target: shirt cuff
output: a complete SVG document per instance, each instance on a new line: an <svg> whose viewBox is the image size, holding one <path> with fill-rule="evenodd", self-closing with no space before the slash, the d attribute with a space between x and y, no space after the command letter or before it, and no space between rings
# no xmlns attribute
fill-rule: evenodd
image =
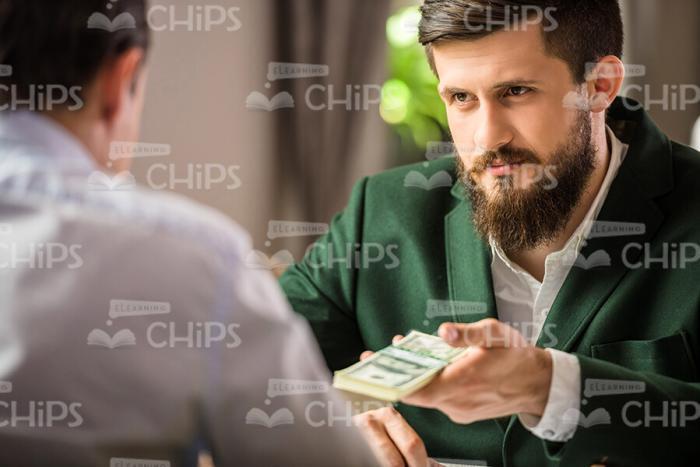
<svg viewBox="0 0 700 467"><path fill-rule="evenodd" d="M546 348L552 358L552 377L548 399L542 417L526 414L518 414L519 419L523 426L539 438L549 441L562 442L567 441L573 437L577 428L577 417L567 416L573 413L579 413L581 399L580 390L581 373L578 358L574 355L554 349Z"/></svg>

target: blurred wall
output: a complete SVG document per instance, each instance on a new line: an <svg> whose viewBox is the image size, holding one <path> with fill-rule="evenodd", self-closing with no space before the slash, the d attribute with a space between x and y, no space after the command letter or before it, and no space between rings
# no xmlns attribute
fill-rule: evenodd
<svg viewBox="0 0 700 467"><path fill-rule="evenodd" d="M627 83L643 87L641 92L637 86L626 93L631 97L645 102L651 116L664 131L673 139L686 144L690 143L692 127L700 115L700 95L698 91L700 82L700 0L622 0L626 34L625 63L646 65L646 76L630 79ZM681 109L684 101L687 105L685 110Z"/></svg>
<svg viewBox="0 0 700 467"><path fill-rule="evenodd" d="M193 18L193 31L184 26L153 33L154 46L150 54L150 74L143 122L142 141L147 142L171 144L172 155L156 159L146 158L136 160L133 172L139 182L147 182L148 171L157 163L169 164L174 174L173 180L189 178L192 183L178 183L174 185L175 191L220 210L247 228L255 239L265 236L265 226L259 219L268 217L276 201L270 175L274 169L271 134L273 123L271 114L264 112L249 112L245 106L246 98L252 90L264 90L272 33L272 10L270 1L242 0L219 0L210 3L229 8L240 8L233 16L240 21L240 28L230 32L227 28L236 28L237 23L229 19L222 25L212 26L207 30L198 30L197 9L191 17L187 7L198 3L184 0L151 1L169 8L167 13L159 9L153 17L159 28L171 21L170 14L178 21ZM217 183L219 168L213 166L209 189L198 181L196 173L207 170L200 164L217 163L237 174L241 187L228 189L238 183L230 176L225 182ZM160 165L151 176L160 187L167 180L165 172ZM217 21L216 11L209 16ZM241 166L235 172L232 166Z"/></svg>
<svg viewBox="0 0 700 467"><path fill-rule="evenodd" d="M289 169L290 158L279 130L280 113L294 124L300 135L316 139L329 147L334 142L339 114L346 111L342 105L331 111L319 112L320 124L304 124L301 118L308 110L304 104L304 90L314 81L306 80L296 83L286 80L268 82L268 62L293 61L331 65L331 79L336 80L340 95L350 74L342 72L352 63L343 64L345 47L337 47L340 34L357 8L343 0L314 0L302 5L294 1L295 14L319 20L319 4L326 2L324 10L322 40L309 41L305 30L296 31L311 50L321 48L334 56L315 60L291 60L279 53L276 25L298 23L293 17L286 17L280 0L217 0L213 2L196 2L189 0L152 0L150 5L160 8L153 17L159 28L172 21L171 10L177 22L175 27L153 33L154 46L150 55L150 75L143 121L142 142L171 144L172 154L166 157L137 159L132 170L138 181L147 185L152 178L160 186L166 177L161 165L154 169L154 164L172 164L175 179L187 177L189 171L202 171L202 164L213 163L240 167L237 172L241 187L231 190L223 182L207 188L192 187L177 182L172 188L177 192L220 210L234 219L251 233L254 246L269 255L283 248L292 250L297 260L312 238L292 238L270 241L266 234L269 220L329 222L330 213L318 219L306 219L301 193L308 178L296 177ZM334 201L333 213L344 206L353 183L363 176L386 169L386 141L388 129L379 116L377 104L369 112L361 111L354 136L350 141L339 140L351 154L341 175L322 173L315 166L315 183L327 184L330 188L323 196ZM239 9L234 13L240 23L240 29L227 32L226 24L205 30L189 30L181 22L188 18L188 8L195 8L193 17L197 28L197 14L207 5ZM293 92L297 108L272 111L248 109L246 103L251 93L258 92L270 99L281 91ZM380 87L383 82L383 54L379 54L372 83ZM385 50L384 25L380 19L377 48ZM331 158L327 151L317 151L328 162ZM314 97L318 102L324 94L318 92ZM305 171L308 163L295 169ZM362 34L361 28L353 34Z"/></svg>

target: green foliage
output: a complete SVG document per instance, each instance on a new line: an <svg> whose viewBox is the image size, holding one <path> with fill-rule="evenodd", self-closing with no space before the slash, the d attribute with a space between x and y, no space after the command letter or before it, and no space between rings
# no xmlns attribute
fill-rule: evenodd
<svg viewBox="0 0 700 467"><path fill-rule="evenodd" d="M437 81L427 62L423 48L418 41L416 27L420 17L417 7L407 7L398 11L388 19L386 28L389 47L389 78L382 88L381 116L397 133L400 144L400 151L402 162L422 159L429 141L445 141L447 137L447 123L444 106L437 92Z"/></svg>

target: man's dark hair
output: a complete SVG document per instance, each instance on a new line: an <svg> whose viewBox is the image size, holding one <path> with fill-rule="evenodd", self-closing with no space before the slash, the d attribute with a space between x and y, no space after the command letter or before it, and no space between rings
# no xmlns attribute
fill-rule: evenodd
<svg viewBox="0 0 700 467"><path fill-rule="evenodd" d="M147 50L149 45L149 30L146 18L146 0L0 0L0 64L4 69L4 73L0 73L0 84L5 92L0 92L0 104L8 100L7 87L12 86L15 98L26 99L32 95L31 86L57 85L67 88L84 87L90 84L103 64L134 47ZM120 23L123 27L113 31L93 26L115 18L128 21ZM92 16L91 27L88 21Z"/></svg>
<svg viewBox="0 0 700 467"><path fill-rule="evenodd" d="M431 68L436 72L431 45L444 41L477 39L522 21L524 12L542 19L544 40L547 53L563 60L568 64L576 83L584 83L587 63L594 63L604 56L611 55L621 58L623 49L623 28L619 0L425 0L421 8L422 17L419 26L419 40L425 47Z"/></svg>

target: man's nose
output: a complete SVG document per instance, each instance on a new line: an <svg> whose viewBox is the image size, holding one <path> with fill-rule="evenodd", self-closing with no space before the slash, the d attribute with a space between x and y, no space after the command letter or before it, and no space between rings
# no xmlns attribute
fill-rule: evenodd
<svg viewBox="0 0 700 467"><path fill-rule="evenodd" d="M476 117L478 118L477 128L474 138L475 150L476 154L482 154L488 151L492 151L496 152L502 147L511 142L513 138L513 133L504 112L498 110L497 106L492 104L486 104L481 106Z"/></svg>

